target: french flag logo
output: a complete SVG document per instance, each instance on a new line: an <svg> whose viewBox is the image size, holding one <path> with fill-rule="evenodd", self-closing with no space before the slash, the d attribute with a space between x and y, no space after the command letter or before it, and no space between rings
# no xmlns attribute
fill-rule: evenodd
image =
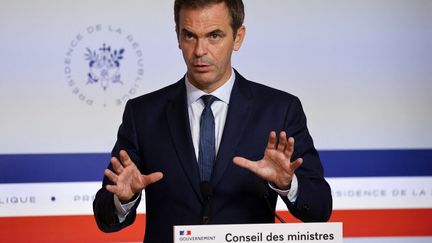
<svg viewBox="0 0 432 243"><path fill-rule="evenodd" d="M178 233L182 236L190 236L191 234L191 230L182 230Z"/></svg>

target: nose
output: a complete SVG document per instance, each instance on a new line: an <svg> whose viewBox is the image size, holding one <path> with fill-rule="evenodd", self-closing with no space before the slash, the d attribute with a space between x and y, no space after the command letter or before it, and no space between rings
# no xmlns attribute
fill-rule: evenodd
<svg viewBox="0 0 432 243"><path fill-rule="evenodd" d="M194 53L195 56L197 57L201 57L207 54L207 49L206 45L205 40L198 38L195 44Z"/></svg>

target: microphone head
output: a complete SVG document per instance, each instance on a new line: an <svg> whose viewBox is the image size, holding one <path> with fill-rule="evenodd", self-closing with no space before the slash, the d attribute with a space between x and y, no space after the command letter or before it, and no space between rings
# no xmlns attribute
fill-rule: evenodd
<svg viewBox="0 0 432 243"><path fill-rule="evenodd" d="M200 184L200 188L201 194L203 197L203 198L207 200L213 196L213 190L211 184L207 181L202 181Z"/></svg>

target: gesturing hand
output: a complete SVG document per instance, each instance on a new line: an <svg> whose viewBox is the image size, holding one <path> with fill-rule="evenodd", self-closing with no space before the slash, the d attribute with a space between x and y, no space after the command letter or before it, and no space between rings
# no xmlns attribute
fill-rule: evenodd
<svg viewBox="0 0 432 243"><path fill-rule="evenodd" d="M106 169L104 173L115 185L107 185L106 188L109 191L113 193L118 197L121 202L126 202L130 200L135 194L142 191L145 187L162 179L163 175L161 172L157 172L146 175L142 175L138 169L135 164L130 158L126 151L122 150L120 152L120 157L121 163L116 157L112 157L110 161L113 167L113 171Z"/></svg>
<svg viewBox="0 0 432 243"><path fill-rule="evenodd" d="M242 157L234 157L233 162L239 166L247 169L264 179L275 184L280 189L290 189L292 178L296 169L301 166L303 159L299 158L292 162L291 163L291 158L294 151L294 138L291 137L287 139L286 133L282 131L279 135L279 141L277 141L276 134L273 130L269 136L267 146L264 152L264 157L258 161L252 161Z"/></svg>

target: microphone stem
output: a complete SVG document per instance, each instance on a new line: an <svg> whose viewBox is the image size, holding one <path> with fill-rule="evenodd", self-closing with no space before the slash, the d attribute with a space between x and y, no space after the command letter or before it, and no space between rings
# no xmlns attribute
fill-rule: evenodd
<svg viewBox="0 0 432 243"><path fill-rule="evenodd" d="M282 223L286 223L286 221L285 221L274 211L273 210L271 205L268 199L269 198L265 196L265 200L268 207L273 213L276 218Z"/></svg>

